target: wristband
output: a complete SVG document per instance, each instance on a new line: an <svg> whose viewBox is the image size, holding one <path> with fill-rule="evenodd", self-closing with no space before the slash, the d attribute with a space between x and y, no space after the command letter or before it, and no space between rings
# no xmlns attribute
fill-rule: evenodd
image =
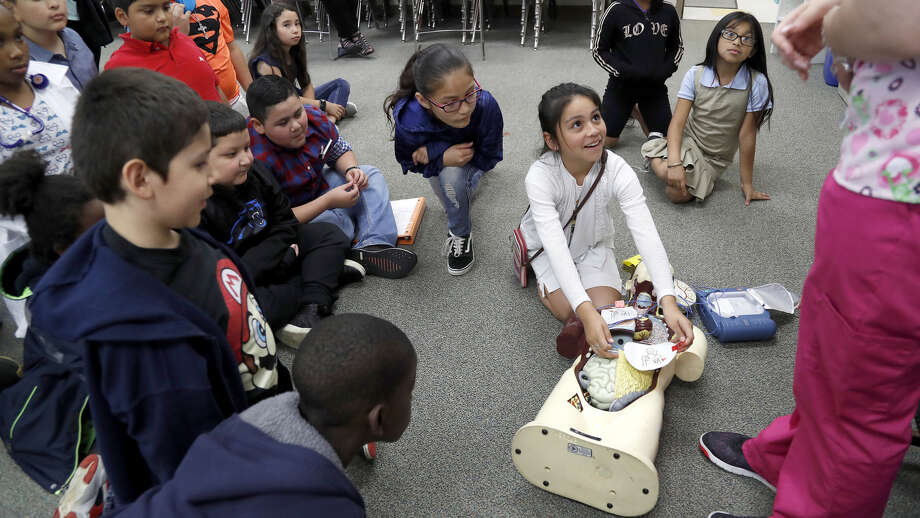
<svg viewBox="0 0 920 518"><path fill-rule="evenodd" d="M321 99L319 102L320 109L324 112L326 111L327 101Z"/></svg>
<svg viewBox="0 0 920 518"><path fill-rule="evenodd" d="M354 165L349 167L345 170L344 174L346 174L353 169L360 169L360 166L356 165Z"/></svg>
<svg viewBox="0 0 920 518"><path fill-rule="evenodd" d="M684 165L681 163L677 163L679 164L668 164L667 167L668 168L680 167Z"/></svg>

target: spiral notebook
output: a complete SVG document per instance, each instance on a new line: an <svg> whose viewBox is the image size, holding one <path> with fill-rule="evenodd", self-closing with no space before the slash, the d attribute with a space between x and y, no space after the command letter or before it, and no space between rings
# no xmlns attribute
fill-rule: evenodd
<svg viewBox="0 0 920 518"><path fill-rule="evenodd" d="M397 244L414 244L426 207L425 197L418 197L391 201L390 203L396 222L398 237Z"/></svg>

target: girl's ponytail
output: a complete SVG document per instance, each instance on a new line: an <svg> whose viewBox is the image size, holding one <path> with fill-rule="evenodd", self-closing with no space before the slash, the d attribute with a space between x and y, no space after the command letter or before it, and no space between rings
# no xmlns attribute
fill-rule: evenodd
<svg viewBox="0 0 920 518"><path fill-rule="evenodd" d="M383 105L385 114L390 125L394 124L392 116L392 112L395 106L401 99L413 97L416 92L415 80L413 70L415 64L419 56L424 50L417 50L409 59L399 77L397 88L393 93L386 97Z"/></svg>
<svg viewBox="0 0 920 518"><path fill-rule="evenodd" d="M11 216L21 215L26 216L30 215L35 207L37 194L45 179L46 164L35 150L18 151L0 165L0 214Z"/></svg>
<svg viewBox="0 0 920 518"><path fill-rule="evenodd" d="M73 243L82 231L84 208L93 198L83 183L76 177L69 175L46 176L46 163L35 150L19 150L0 165L0 214L11 216L23 215L31 239L30 248L31 254L41 262L50 265L57 259L59 251Z"/></svg>

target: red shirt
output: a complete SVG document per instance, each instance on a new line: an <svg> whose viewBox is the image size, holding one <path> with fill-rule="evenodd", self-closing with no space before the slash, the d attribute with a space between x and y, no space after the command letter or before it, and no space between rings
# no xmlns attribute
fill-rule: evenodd
<svg viewBox="0 0 920 518"><path fill-rule="evenodd" d="M134 39L129 33L120 35L124 41L121 47L112 54L103 70L121 67L139 67L153 70L180 80L192 88L205 100L222 101L218 92L218 80L215 74L192 39L173 28L170 37L168 46L158 43Z"/></svg>

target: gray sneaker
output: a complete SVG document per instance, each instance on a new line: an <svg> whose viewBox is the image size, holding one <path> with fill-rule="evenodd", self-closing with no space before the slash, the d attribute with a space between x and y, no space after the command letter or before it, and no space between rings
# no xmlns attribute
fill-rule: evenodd
<svg viewBox="0 0 920 518"><path fill-rule="evenodd" d="M352 117L357 113L358 109L358 108L354 102L348 101L345 106L346 114L347 117Z"/></svg>

